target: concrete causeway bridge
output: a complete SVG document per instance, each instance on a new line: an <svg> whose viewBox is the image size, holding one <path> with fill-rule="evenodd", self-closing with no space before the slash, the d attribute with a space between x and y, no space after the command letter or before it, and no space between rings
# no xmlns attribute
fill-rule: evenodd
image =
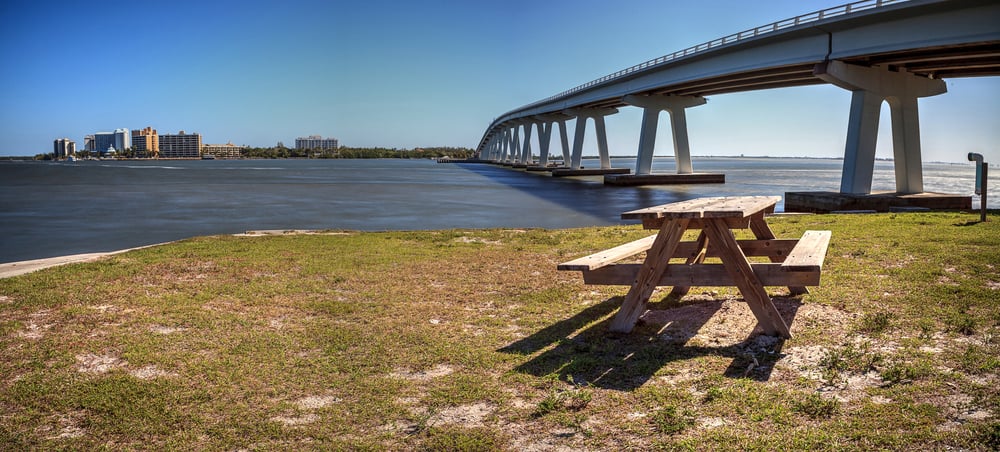
<svg viewBox="0 0 1000 452"><path fill-rule="evenodd" d="M477 148L479 159L552 169L550 147L553 129L558 128L563 165L554 169L553 175L604 174L606 183L627 184L720 182L723 175L696 174L691 161L685 110L705 105L708 96L737 92L830 83L852 92L840 195L871 195L880 107L886 101L890 108L897 194L923 193L923 183L917 98L946 94L945 78L1000 75L1000 0L863 0L771 23L684 49L644 62L502 114L488 126ZM643 108L635 171L611 167L604 118L625 107ZM677 174L651 174L651 168L659 114L667 110L672 132ZM593 123L601 168L581 168L583 144L589 122ZM532 133L538 132L539 160L533 161ZM571 143L566 121L576 120Z"/></svg>

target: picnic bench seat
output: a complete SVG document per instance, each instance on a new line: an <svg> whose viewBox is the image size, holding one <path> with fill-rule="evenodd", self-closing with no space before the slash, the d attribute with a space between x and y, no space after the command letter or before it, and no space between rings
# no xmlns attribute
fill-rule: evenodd
<svg viewBox="0 0 1000 452"><path fill-rule="evenodd" d="M773 262L763 263L754 262L750 264L765 286L818 286L825 257L831 237L831 231L805 231L801 239L764 239L736 240L747 257L771 257ZM631 285L641 264L617 262L648 251L657 235L652 235L628 243L559 264L556 269L564 271L582 271L585 284L602 285ZM700 265L672 266L665 272L658 285L665 286L732 286L727 281L729 277L721 264L698 264ZM679 243L673 259L691 259L699 253L698 242ZM709 242L705 257L719 257L718 249Z"/></svg>

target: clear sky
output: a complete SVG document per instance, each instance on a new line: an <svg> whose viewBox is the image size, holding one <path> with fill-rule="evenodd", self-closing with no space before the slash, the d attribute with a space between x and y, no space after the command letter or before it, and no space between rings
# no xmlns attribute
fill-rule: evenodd
<svg viewBox="0 0 1000 452"><path fill-rule="evenodd" d="M54 138L70 137L82 148L85 134L122 128L154 127L161 133L200 132L205 143L233 143L254 146L293 145L295 137L316 134L338 138L343 145L365 147L476 146L490 120L504 112L643 61L745 29L844 3L840 0L711 0L685 1L528 0L298 1L66 1L6 0L0 3L0 58L0 155L31 155L51 151ZM769 155L839 157L843 154L850 93L830 85L711 96L708 104L688 111L693 155ZM948 80L949 94L920 100L924 161L964 161L967 151L984 153L989 161L1000 162L1000 77ZM641 112L634 107L607 119L613 155L635 154ZM889 157L888 114L884 112L878 155ZM668 127L662 127L656 155L672 155ZM586 154L597 154L589 137Z"/></svg>

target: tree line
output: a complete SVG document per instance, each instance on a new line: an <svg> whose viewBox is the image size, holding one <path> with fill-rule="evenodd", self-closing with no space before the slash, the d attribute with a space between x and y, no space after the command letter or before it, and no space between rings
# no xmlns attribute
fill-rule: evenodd
<svg viewBox="0 0 1000 452"><path fill-rule="evenodd" d="M305 158L338 159L407 158L439 158L443 157L464 158L471 157L474 153L473 149L458 147L429 147L409 149L385 148L380 147L366 148L342 147L335 149L293 149L282 147L271 147L267 148L247 148L242 151L242 156L246 158Z"/></svg>

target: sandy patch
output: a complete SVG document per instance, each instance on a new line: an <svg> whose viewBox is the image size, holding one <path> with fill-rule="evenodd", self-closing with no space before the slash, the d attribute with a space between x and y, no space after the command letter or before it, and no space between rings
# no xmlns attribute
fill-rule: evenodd
<svg viewBox="0 0 1000 452"><path fill-rule="evenodd" d="M84 436L86 432L82 425L84 423L85 413L81 411L55 415L53 425L43 425L38 428L39 433L53 433L47 436L47 439L57 439L76 438Z"/></svg>
<svg viewBox="0 0 1000 452"><path fill-rule="evenodd" d="M313 409L318 409L326 407L339 402L341 400L332 396L309 396L296 400L295 403L300 409L308 410Z"/></svg>
<svg viewBox="0 0 1000 452"><path fill-rule="evenodd" d="M479 237L473 237L463 236L455 239L456 242L465 243L478 243L494 245L500 245L503 243L498 240L491 240Z"/></svg>
<svg viewBox="0 0 1000 452"><path fill-rule="evenodd" d="M53 326L53 324L41 324L30 321L25 326L25 330L17 332L17 335L22 338L35 340L43 338L45 332Z"/></svg>
<svg viewBox="0 0 1000 452"><path fill-rule="evenodd" d="M399 369L389 374L394 377L418 381L424 381L448 375L454 372L454 367L444 364L440 364L431 369L423 371L412 371L405 369Z"/></svg>
<svg viewBox="0 0 1000 452"><path fill-rule="evenodd" d="M278 422L287 426L295 426L313 423L319 419L317 415L311 413L300 416L276 416L269 419L272 421Z"/></svg>
<svg viewBox="0 0 1000 452"><path fill-rule="evenodd" d="M771 337L772 342L767 344L745 343L746 339L761 332L756 327L758 322L747 304L740 299L734 298L718 300L699 295L686 298L681 306L668 309L646 311L640 319L648 324L663 325L659 332L660 339L667 342L694 346L725 347L740 345L749 345L757 351L768 351L778 342ZM773 301L783 318L789 321L792 335L819 326L846 325L850 322L850 315L834 307L817 304L802 304L797 301L778 298ZM759 336L752 341L766 340Z"/></svg>
<svg viewBox="0 0 1000 452"><path fill-rule="evenodd" d="M132 370L128 373L132 376L143 380L161 377L167 377L176 376L177 374L160 369L154 365L148 365L141 368Z"/></svg>
<svg viewBox="0 0 1000 452"><path fill-rule="evenodd" d="M186 331L188 328L176 327L171 327L159 325L154 325L149 328L151 332L164 335L168 335L180 332Z"/></svg>
<svg viewBox="0 0 1000 452"><path fill-rule="evenodd" d="M12 304L14 300L10 296L0 295L0 304Z"/></svg>
<svg viewBox="0 0 1000 452"><path fill-rule="evenodd" d="M456 424L464 426L478 426L483 425L486 419L495 412L495 408L492 404L486 403L476 403L478 404L467 405L445 408L431 416L427 423L431 426L450 424Z"/></svg>
<svg viewBox="0 0 1000 452"><path fill-rule="evenodd" d="M113 355L106 355L84 354L75 356L78 366L77 370L82 373L87 373L102 374L117 368L121 368L127 366L127 362Z"/></svg>
<svg viewBox="0 0 1000 452"><path fill-rule="evenodd" d="M697 424L700 428L705 429L711 429L727 425L729 423L722 418L708 417L706 418L700 418L697 420Z"/></svg>

